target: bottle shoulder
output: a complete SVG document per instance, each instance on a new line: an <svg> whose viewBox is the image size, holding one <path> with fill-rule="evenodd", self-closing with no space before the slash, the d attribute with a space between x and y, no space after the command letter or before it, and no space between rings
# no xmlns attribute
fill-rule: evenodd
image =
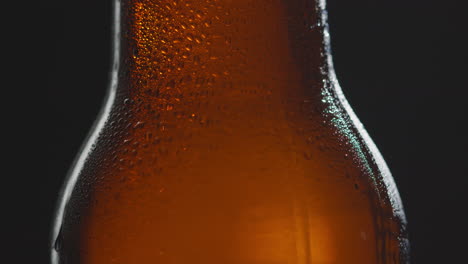
<svg viewBox="0 0 468 264"><path fill-rule="evenodd" d="M382 193L383 202L391 202L397 211L401 206L397 192L389 171L379 152L357 119L347 105L345 100L334 94L332 100L321 100L322 106L317 106L317 100L299 98L276 101L272 99L256 101L227 99L221 104L209 100L177 105L149 98L123 98L120 103L114 103L111 110L104 116L105 124L96 128L99 135L91 148L84 151L80 154L87 157L85 166L76 169L82 170L83 177L94 177L97 173L104 179L118 175L134 174L135 180L145 176L158 175L162 170L171 174L182 174L188 177L197 167L201 175L203 169L212 170L216 164L221 168L231 170L242 168L247 174L262 170L273 171L284 171L284 174L301 173L310 178L347 181L346 178L367 178L369 188L374 188L376 192ZM272 173L266 179L273 180L280 175Z"/></svg>

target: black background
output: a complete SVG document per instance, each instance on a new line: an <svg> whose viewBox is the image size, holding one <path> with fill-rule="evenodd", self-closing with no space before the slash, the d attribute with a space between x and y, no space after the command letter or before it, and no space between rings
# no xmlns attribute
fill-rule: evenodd
<svg viewBox="0 0 468 264"><path fill-rule="evenodd" d="M328 0L328 6L335 66L346 96L384 156L394 175L406 209L412 248L412 264L466 263L467 237L467 191L468 183L466 143L467 102L468 14L467 1L447 0ZM2 42L10 47L3 48L3 63L9 70L3 70L5 90L16 95L3 95L4 119L2 130L13 134L2 139L14 147L5 151L12 159L6 166L6 175L2 176L3 218L8 223L3 225L4 259L10 259L9 263L48 263L48 242L52 211L64 176L97 114L107 87L110 55L111 0L91 1L50 0L31 3L21 1L14 7L3 7L2 13L8 21L3 24Z"/></svg>

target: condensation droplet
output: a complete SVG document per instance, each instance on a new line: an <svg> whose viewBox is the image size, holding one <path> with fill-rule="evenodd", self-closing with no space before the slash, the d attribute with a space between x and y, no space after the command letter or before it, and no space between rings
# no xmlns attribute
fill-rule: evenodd
<svg viewBox="0 0 468 264"><path fill-rule="evenodd" d="M54 246L54 250L58 252L60 252L62 250L63 246L63 227L61 227L56 239L55 238Z"/></svg>
<svg viewBox="0 0 468 264"><path fill-rule="evenodd" d="M303 156L306 160L311 160L312 159L312 155L309 153L305 152L304 151Z"/></svg>
<svg viewBox="0 0 468 264"><path fill-rule="evenodd" d="M141 121L138 121L133 127L134 129L141 128L143 127L145 123Z"/></svg>

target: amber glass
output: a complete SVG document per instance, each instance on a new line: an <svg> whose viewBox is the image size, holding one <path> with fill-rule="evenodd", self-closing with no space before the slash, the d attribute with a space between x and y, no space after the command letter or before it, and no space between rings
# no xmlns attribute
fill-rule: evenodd
<svg viewBox="0 0 468 264"><path fill-rule="evenodd" d="M408 263L404 213L392 178L382 158L343 97L332 68L324 2L311 0L117 0L115 4L114 59L108 98L98 119L70 172L59 202L52 240L52 263L69 264L370 264Z"/></svg>

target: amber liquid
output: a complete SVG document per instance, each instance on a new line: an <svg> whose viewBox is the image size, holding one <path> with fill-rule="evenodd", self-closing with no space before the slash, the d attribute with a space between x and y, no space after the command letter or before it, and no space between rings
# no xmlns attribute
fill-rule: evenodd
<svg viewBox="0 0 468 264"><path fill-rule="evenodd" d="M64 215L57 220L60 230L55 245L58 263L75 264L188 264L347 264L406 263L404 221L396 193L387 183L384 165L380 164L337 98L326 59L323 18L318 4L313 1L247 0L211 0L199 1L124 0L121 7L121 53L116 96L93 148L86 153L87 158L82 167L73 169L79 176L64 210Z"/></svg>

